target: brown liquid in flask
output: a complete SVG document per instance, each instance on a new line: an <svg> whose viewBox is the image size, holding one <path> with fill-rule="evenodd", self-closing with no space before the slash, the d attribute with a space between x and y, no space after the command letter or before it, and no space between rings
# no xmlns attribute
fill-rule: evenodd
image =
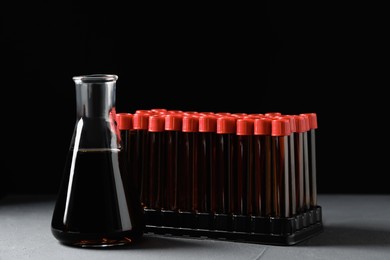
<svg viewBox="0 0 390 260"><path fill-rule="evenodd" d="M62 179L51 222L51 230L55 238L65 244L86 247L99 247L129 244L142 238L144 226L143 213L136 187L127 168L118 129L115 123L115 92L117 75L107 75L95 74L93 75L79 76L73 78L76 85L76 96L77 114L75 127Z"/></svg>

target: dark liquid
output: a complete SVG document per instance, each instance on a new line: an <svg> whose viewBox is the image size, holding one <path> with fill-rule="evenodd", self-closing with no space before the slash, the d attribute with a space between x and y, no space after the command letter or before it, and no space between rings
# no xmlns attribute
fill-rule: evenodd
<svg viewBox="0 0 390 260"><path fill-rule="evenodd" d="M277 217L291 217L290 211L289 184L289 176L288 147L288 143L287 136L272 136L272 155L273 181L272 185L273 189L272 195L273 201L272 216Z"/></svg>
<svg viewBox="0 0 390 260"><path fill-rule="evenodd" d="M295 171L296 181L295 179L296 188L295 192L296 192L296 203L298 213L304 212L305 208L304 203L305 203L304 198L304 171L303 164L304 166L303 160L304 156L303 155L303 133L294 133L294 137L295 161Z"/></svg>
<svg viewBox="0 0 390 260"><path fill-rule="evenodd" d="M178 131L166 131L166 175L166 191L165 189L166 194L165 201L162 206L165 209L174 211L177 210L177 194L178 190L177 185L177 179L181 169L181 160L179 159L180 147L181 147L180 136L181 133Z"/></svg>
<svg viewBox="0 0 390 260"><path fill-rule="evenodd" d="M230 194L234 194L232 187L235 182L234 179L235 176L233 170L235 169L234 152L234 134L217 134L217 159L216 180L217 180L214 184L213 189L215 192L216 203L215 207L218 214L226 214L230 212Z"/></svg>
<svg viewBox="0 0 390 260"><path fill-rule="evenodd" d="M271 174L271 136L255 135L254 148L254 195L255 193L254 199L253 214L257 216L270 216L271 214L272 198L271 194L272 190L271 185L272 181Z"/></svg>
<svg viewBox="0 0 390 260"><path fill-rule="evenodd" d="M253 184L253 156L252 136L247 136L237 135L237 164L236 181L235 185L236 189L236 197L232 197L231 210L234 214L247 215L251 215L253 212L252 206Z"/></svg>
<svg viewBox="0 0 390 260"><path fill-rule="evenodd" d="M148 171L147 173L149 181L149 199L150 207L154 209L161 209L161 205L166 199L166 194L165 190L166 184L166 177L164 171L164 167L165 160L163 150L164 145L163 142L163 132L149 132L149 138Z"/></svg>
<svg viewBox="0 0 390 260"><path fill-rule="evenodd" d="M310 131L310 135L308 139L309 143L308 146L310 150L309 156L310 172L310 206L313 207L317 206L317 187L316 174L317 176L316 169L316 146L315 142L316 140L315 133L315 129L311 129Z"/></svg>
<svg viewBox="0 0 390 260"><path fill-rule="evenodd" d="M138 194L135 184L123 166L124 160L119 157L123 155L117 150L101 150L95 149L78 151L75 155L70 151L52 220L52 234L60 241L67 244L83 246L105 246L130 243L138 240L142 237L144 225L143 220L143 213Z"/></svg>
<svg viewBox="0 0 390 260"><path fill-rule="evenodd" d="M183 151L182 164L183 170L178 177L178 204L179 202L178 210L186 212L192 212L196 211L198 207L197 198L196 194L198 193L197 188L198 164L198 137L197 133L193 132L183 132Z"/></svg>
<svg viewBox="0 0 390 260"><path fill-rule="evenodd" d="M211 210L215 211L215 195L212 199L212 191L211 187L215 182L215 162L216 158L215 139L215 132L202 132L200 135L199 163L198 184L198 199L199 205L198 212L211 212ZM213 206L210 205L213 201Z"/></svg>

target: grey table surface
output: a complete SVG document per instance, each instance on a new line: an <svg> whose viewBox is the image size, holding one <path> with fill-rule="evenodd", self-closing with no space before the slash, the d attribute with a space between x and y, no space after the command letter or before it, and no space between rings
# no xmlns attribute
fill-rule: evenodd
<svg viewBox="0 0 390 260"><path fill-rule="evenodd" d="M386 260L390 259L390 195L355 195L319 194L318 203L322 208L324 231L298 244L290 246L276 246L214 240L208 239L182 238L145 234L143 242L133 246L112 248L97 249L75 248L62 245L51 235L50 224L55 201L54 196L34 196L10 195L0 200L0 260L10 260L37 259L41 260L68 259L96 260L103 259L187 259L317 259L380 259Z"/></svg>

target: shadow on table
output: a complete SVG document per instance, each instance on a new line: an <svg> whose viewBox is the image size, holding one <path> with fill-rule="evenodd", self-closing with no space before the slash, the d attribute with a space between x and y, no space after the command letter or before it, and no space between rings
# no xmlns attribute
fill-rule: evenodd
<svg viewBox="0 0 390 260"><path fill-rule="evenodd" d="M50 194L39 195L29 194L25 194L21 195L10 195L0 199L0 206L4 206L23 205L31 204L44 203L54 203L56 198L56 195Z"/></svg>
<svg viewBox="0 0 390 260"><path fill-rule="evenodd" d="M390 247L390 230L389 225L383 229L375 227L359 226L333 225L324 226L324 231L316 236L311 238L304 243L300 244L303 246L331 246L335 247L340 246L379 246Z"/></svg>

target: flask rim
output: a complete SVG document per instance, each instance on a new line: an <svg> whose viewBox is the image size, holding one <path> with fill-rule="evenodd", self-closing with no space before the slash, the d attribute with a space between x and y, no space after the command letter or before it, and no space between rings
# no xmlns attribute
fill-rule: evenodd
<svg viewBox="0 0 390 260"><path fill-rule="evenodd" d="M73 79L75 83L88 83L107 82L116 82L118 78L118 76L114 74L90 74L86 75L75 76L71 79Z"/></svg>

